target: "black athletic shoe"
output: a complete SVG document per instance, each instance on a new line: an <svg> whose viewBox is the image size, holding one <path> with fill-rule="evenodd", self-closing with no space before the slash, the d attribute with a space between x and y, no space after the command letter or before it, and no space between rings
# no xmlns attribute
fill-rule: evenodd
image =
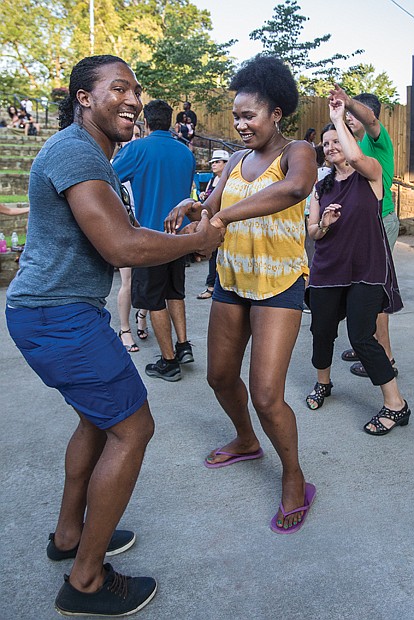
<svg viewBox="0 0 414 620"><path fill-rule="evenodd" d="M148 364L145 368L145 372L148 376L163 379L170 382L174 382L181 379L181 372L180 367L178 361L174 360L166 360L162 357L155 363L153 364Z"/></svg>
<svg viewBox="0 0 414 620"><path fill-rule="evenodd" d="M182 343L176 342L175 348L176 358L179 364L184 364L194 362L194 358L193 356L191 343L188 341Z"/></svg>
<svg viewBox="0 0 414 620"><path fill-rule="evenodd" d="M113 535L109 543L106 553L108 556L120 554L132 547L136 540L136 536L134 532L126 530L115 530ZM49 534L49 542L47 548L47 555L50 560L57 561L75 558L78 549L78 545L70 550L62 551L57 548L54 542L54 533Z"/></svg>
<svg viewBox="0 0 414 620"><path fill-rule="evenodd" d="M150 577L131 577L120 574L114 571L111 565L108 563L104 565L107 575L102 586L97 592L91 593L80 592L70 584L68 575L63 576L65 581L59 592L55 602L55 608L60 614L65 615L87 616L92 615L118 617L132 614L143 608L155 595L157 588L156 581Z"/></svg>

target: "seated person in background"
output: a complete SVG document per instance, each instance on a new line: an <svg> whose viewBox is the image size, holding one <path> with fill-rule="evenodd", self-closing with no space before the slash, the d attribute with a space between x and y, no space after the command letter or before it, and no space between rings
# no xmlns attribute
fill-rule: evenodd
<svg viewBox="0 0 414 620"><path fill-rule="evenodd" d="M26 136L31 135L38 135L40 132L40 124L34 122L34 119L31 114L27 112L21 111L19 114L20 124L19 122L19 127L24 128L24 132Z"/></svg>
<svg viewBox="0 0 414 620"><path fill-rule="evenodd" d="M16 127L15 128L19 126L20 118L19 120L18 112L15 106L14 105L10 105L7 109L8 114L10 118L9 126L14 127Z"/></svg>

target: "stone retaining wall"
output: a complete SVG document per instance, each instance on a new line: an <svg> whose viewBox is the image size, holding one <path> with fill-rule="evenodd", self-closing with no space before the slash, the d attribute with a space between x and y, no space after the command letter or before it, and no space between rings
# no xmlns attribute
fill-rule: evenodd
<svg viewBox="0 0 414 620"><path fill-rule="evenodd" d="M0 253L0 287L7 287L16 274L18 269L18 264L16 260L18 253L10 251L6 253Z"/></svg>
<svg viewBox="0 0 414 620"><path fill-rule="evenodd" d="M20 235L24 235L26 233L28 217L28 213L23 213L20 215L15 215L11 216L0 213L0 231L6 236L11 236L12 232L16 231L20 237ZM27 207L29 203L15 203L9 206L16 207Z"/></svg>

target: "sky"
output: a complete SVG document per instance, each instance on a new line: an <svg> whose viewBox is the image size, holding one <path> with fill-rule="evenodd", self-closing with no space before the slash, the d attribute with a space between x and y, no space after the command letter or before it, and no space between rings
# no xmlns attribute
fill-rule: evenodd
<svg viewBox="0 0 414 620"><path fill-rule="evenodd" d="M407 88L412 82L414 47L414 19L407 12L414 16L414 0L397 0L399 7L391 0L297 0L300 7L298 13L310 19L305 23L300 40L309 41L330 33L332 38L311 55L312 60L329 57L336 53L349 54L360 48L366 51L341 65L343 69L358 63L371 64L375 67L375 75L385 71L397 89L400 103L407 104ZM230 48L230 54L240 62L249 58L262 51L260 42L250 40L249 34L272 17L274 7L283 0L191 0L198 8L210 11L213 26L212 37L217 43L223 43L236 38L239 42Z"/></svg>

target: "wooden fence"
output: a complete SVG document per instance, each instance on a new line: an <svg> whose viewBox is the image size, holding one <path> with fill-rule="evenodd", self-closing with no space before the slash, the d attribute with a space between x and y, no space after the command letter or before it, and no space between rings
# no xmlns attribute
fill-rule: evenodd
<svg viewBox="0 0 414 620"><path fill-rule="evenodd" d="M382 108L380 119L389 133L394 145L395 155L395 176L402 179L408 179L409 139L410 132L408 127L409 117L407 113L407 106L396 105L392 111ZM201 134L229 140L234 142L238 142L238 133L233 129L232 102L230 97L227 109L215 114L209 114L202 105L192 105L198 117L197 132ZM300 114L297 132L289 137L301 140L310 126L316 129L318 141L321 129L329 122L328 106L326 98L312 97L306 97L301 100L300 107ZM176 115L180 108L174 110L174 120Z"/></svg>

